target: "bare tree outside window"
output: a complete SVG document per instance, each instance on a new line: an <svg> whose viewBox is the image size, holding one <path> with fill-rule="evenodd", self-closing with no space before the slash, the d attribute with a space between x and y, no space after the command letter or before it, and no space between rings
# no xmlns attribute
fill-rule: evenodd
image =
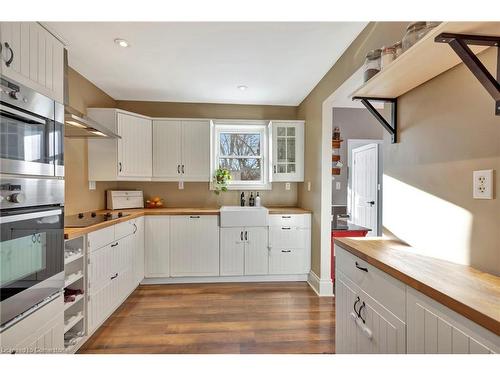
<svg viewBox="0 0 500 375"><path fill-rule="evenodd" d="M219 167L228 169L234 181L257 181L261 180L262 173L261 152L261 135L258 133L220 133L220 137L219 141L220 147Z"/></svg>

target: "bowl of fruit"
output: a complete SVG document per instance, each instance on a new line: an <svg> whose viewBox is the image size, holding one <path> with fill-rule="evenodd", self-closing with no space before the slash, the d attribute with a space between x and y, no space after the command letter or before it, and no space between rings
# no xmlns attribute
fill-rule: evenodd
<svg viewBox="0 0 500 375"><path fill-rule="evenodd" d="M152 199L148 200L146 200L146 208L160 208L164 206L164 201L162 198L158 197L153 197Z"/></svg>

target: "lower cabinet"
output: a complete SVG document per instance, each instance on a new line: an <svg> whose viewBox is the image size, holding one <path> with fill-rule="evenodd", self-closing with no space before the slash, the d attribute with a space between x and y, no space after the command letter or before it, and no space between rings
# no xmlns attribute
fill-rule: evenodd
<svg viewBox="0 0 500 375"><path fill-rule="evenodd" d="M33 354L40 353L55 354L64 352L64 312L63 299L62 294L55 299L0 334L0 354L17 354Z"/></svg>
<svg viewBox="0 0 500 375"><path fill-rule="evenodd" d="M214 215L192 215L186 216L171 216L170 229L170 276L174 277L187 276L219 276L219 236L218 217Z"/></svg>
<svg viewBox="0 0 500 375"><path fill-rule="evenodd" d="M500 337L396 279L336 245L335 251L337 260L335 273L336 319L336 353L393 353L444 354L461 353L481 354L500 352Z"/></svg>
<svg viewBox="0 0 500 375"><path fill-rule="evenodd" d="M163 277L170 277L170 216L147 216L145 219L145 265L144 274L146 278Z"/></svg>
<svg viewBox="0 0 500 375"><path fill-rule="evenodd" d="M249 227L245 229L244 237L245 241L245 263L244 267L245 271L245 275L267 275L269 272L269 259L268 236L268 227Z"/></svg>
<svg viewBox="0 0 500 375"><path fill-rule="evenodd" d="M500 337L467 319L412 288L407 287L407 307L408 341L407 345L408 353L427 354L479 354L500 353Z"/></svg>

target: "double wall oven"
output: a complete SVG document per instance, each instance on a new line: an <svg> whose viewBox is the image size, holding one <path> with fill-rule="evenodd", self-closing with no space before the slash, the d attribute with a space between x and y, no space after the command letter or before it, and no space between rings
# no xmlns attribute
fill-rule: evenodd
<svg viewBox="0 0 500 375"><path fill-rule="evenodd" d="M0 250L0 332L58 296L64 286L64 164L63 152L64 136L63 132L64 106L24 86L0 77L0 231L1 235Z"/></svg>

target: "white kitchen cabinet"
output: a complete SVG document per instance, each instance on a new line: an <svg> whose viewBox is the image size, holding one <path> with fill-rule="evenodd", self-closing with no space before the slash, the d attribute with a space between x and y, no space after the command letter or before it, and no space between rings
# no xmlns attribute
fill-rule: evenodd
<svg viewBox="0 0 500 375"><path fill-rule="evenodd" d="M234 228L220 228L220 276L233 276L244 275L245 244L244 237L244 228Z"/></svg>
<svg viewBox="0 0 500 375"><path fill-rule="evenodd" d="M147 216L145 219L145 266L144 273L146 278L161 277L170 277L170 248L171 234L170 227L170 216Z"/></svg>
<svg viewBox="0 0 500 375"><path fill-rule="evenodd" d="M269 262L268 236L268 231L267 227L235 227L233 228L221 228L220 235L220 276L227 276L258 275L267 275L269 272L268 266Z"/></svg>
<svg viewBox="0 0 500 375"><path fill-rule="evenodd" d="M479 354L500 353L500 337L469 320L412 288L407 287L407 313L408 335L407 349L408 353L427 354Z"/></svg>
<svg viewBox="0 0 500 375"><path fill-rule="evenodd" d="M210 122L207 120L202 120L158 119L153 121L153 180L162 181L189 181L208 182L210 178Z"/></svg>
<svg viewBox="0 0 500 375"><path fill-rule="evenodd" d="M272 182L286 181L287 182L304 181L304 121L271 121L272 135Z"/></svg>
<svg viewBox="0 0 500 375"><path fill-rule="evenodd" d="M218 217L215 215L190 215L188 216L172 216L170 223L170 272L171 276L219 276L219 236Z"/></svg>
<svg viewBox="0 0 500 375"><path fill-rule="evenodd" d="M87 115L120 136L120 139L88 139L88 172L90 181L113 181L117 180L146 181L151 180L152 172L152 121L147 117L116 109L88 108Z"/></svg>
<svg viewBox="0 0 500 375"><path fill-rule="evenodd" d="M380 304L364 292L341 272L336 277L336 352L340 354L354 353L359 354L379 353L388 354L402 354L406 352L406 330L405 323L399 319Z"/></svg>
<svg viewBox="0 0 500 375"><path fill-rule="evenodd" d="M268 229L264 227L248 227L244 229L245 251L245 275L267 275L269 272L269 259L268 236Z"/></svg>
<svg viewBox="0 0 500 375"><path fill-rule="evenodd" d="M0 22L0 41L2 45L0 60L2 75L19 83L29 87L51 98L60 103L64 102L63 94L64 80L63 55L64 44L56 38L39 24L35 22ZM10 65L6 63L12 58Z"/></svg>
<svg viewBox="0 0 500 375"><path fill-rule="evenodd" d="M269 274L306 274L310 271L307 268L308 262L306 258L306 252L304 248L296 248L288 247L284 248L280 247L272 247L269 253Z"/></svg>
<svg viewBox="0 0 500 375"><path fill-rule="evenodd" d="M4 331L0 335L0 353L7 353L32 354L41 353L47 353L56 354L61 353L64 349L64 310L62 293L59 296L25 318Z"/></svg>

